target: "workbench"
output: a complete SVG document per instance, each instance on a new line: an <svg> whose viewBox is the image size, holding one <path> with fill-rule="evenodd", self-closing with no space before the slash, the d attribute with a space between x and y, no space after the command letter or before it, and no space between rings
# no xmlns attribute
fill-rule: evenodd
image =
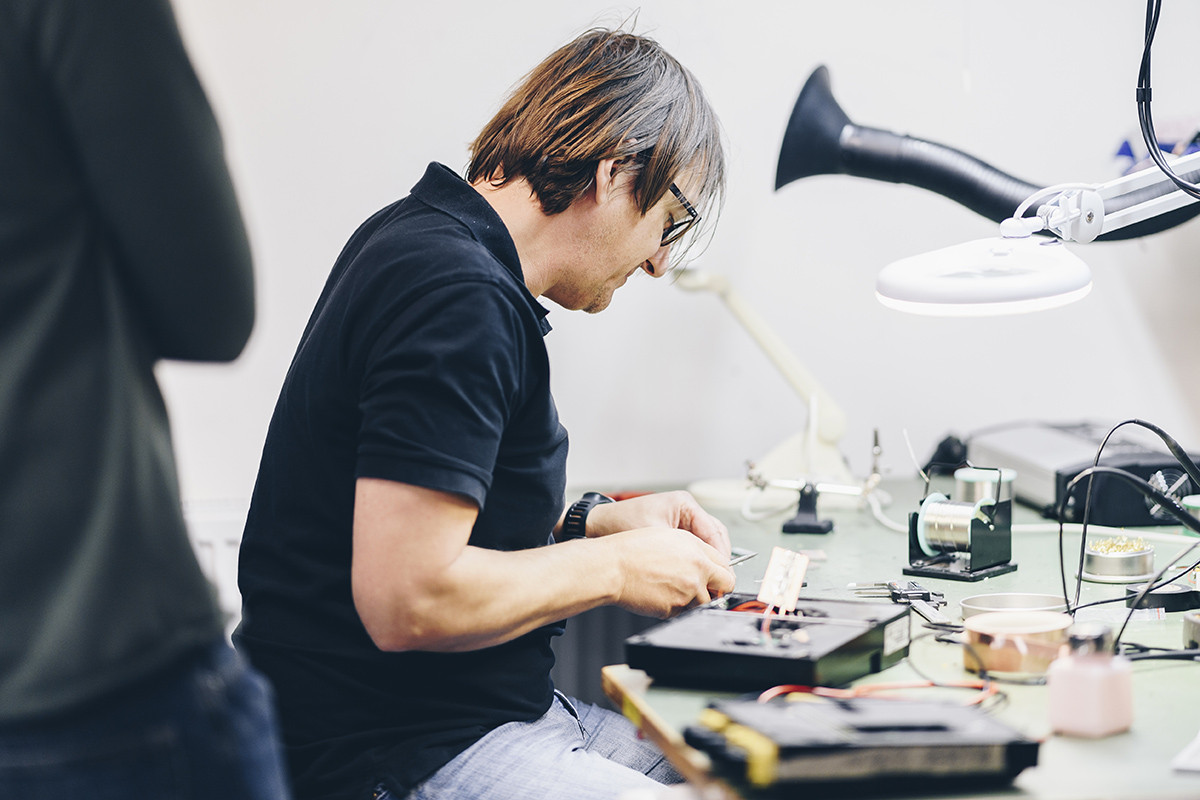
<svg viewBox="0 0 1200 800"><path fill-rule="evenodd" d="M1103 798L1200 798L1200 772L1176 771L1170 762L1200 734L1200 662L1146 659L1133 663L1134 719L1131 731L1099 739L1071 738L1050 733L1046 685L1000 683L1006 699L991 712L1024 735L1041 740L1038 765L1020 773L1011 787L962 796L982 798L1028 797L1043 800L1096 800ZM829 534L783 534L780 528L788 513L751 522L734 510L711 509L728 525L734 545L757 551L759 556L736 567L738 592L755 593L773 546L813 552L803 596L854 599L848 584L910 579L901 573L908 564L907 535L880 524L867 509L841 502L842 508L820 511L835 524ZM603 668L604 691L707 796L735 798L755 796L746 787L715 780L707 769L707 756L687 746L679 733L715 698L733 697L729 691L672 688L651 683L643 672L618 664ZM923 577L914 580L945 595L944 613L961 623L960 600L973 595L1001 592L1062 593L1057 530L1031 510L1016 504L1013 511L1012 572L973 583ZM854 682L962 681L976 677L964 669L962 646L936 641L921 616L910 614L911 643L908 657L897 665ZM1122 640L1152 647L1182 648L1182 613L1161 614L1146 612L1130 621ZM915 480L885 485L892 498L883 514L902 523L919 504L925 487ZM1178 525L1129 532L1146 535L1160 566L1179 551L1183 535ZM1083 583L1081 603L1126 595L1124 584ZM1123 601L1086 610L1087 618L1109 621L1116 632L1129 610ZM1068 529L1064 542L1072 594L1081 536ZM933 488L949 493L951 484Z"/></svg>

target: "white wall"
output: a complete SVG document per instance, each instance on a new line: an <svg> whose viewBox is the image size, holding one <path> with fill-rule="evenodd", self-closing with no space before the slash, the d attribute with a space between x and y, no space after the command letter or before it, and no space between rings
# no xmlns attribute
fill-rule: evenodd
<svg viewBox="0 0 1200 800"><path fill-rule="evenodd" d="M1111 156L1120 140L1136 131L1134 95L1144 7L1128 0L1010 0L1004 3L878 0L719 2L715 0L645 0L635 28L656 38L698 75L724 123L730 149L729 192L723 218L703 265L728 277L822 381L849 416L843 448L858 472L868 467L871 430L880 429L887 466L899 475L912 472L901 433L906 429L922 458L943 435L1016 419L1148 418L1196 448L1200 384L1190 353L1197 331L1199 222L1147 240L1081 248L1095 270L1096 290L1082 304L1039 315L974 322L915 318L884 309L873 298L874 275L883 264L917 252L992 234L994 225L944 198L913 188L841 176L811 178L772 191L780 138L799 88L816 64L829 66L835 94L852 120L955 146L1030 182L1101 181L1116 177ZM186 498L247 498L272 407L299 334L333 260L353 229L374 210L406 193L430 159L463 168L467 144L515 82L542 57L593 22L618 23L638 7L534 0L416 3L381 0L174 0L187 43L220 119L257 259L260 319L246 354L232 367L163 366ZM803 426L807 411L714 296L688 294L664 281L633 280L599 317L554 309L550 340L559 410L573 437L569 481L598 488L741 475L742 465ZM1165 3L1154 65L1156 120L1197 116L1195 32L1200 28L1200 4Z"/></svg>

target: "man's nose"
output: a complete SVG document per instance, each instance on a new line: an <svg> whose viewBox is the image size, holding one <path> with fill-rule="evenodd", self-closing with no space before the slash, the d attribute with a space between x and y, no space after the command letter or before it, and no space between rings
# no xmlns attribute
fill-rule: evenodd
<svg viewBox="0 0 1200 800"><path fill-rule="evenodd" d="M654 255L641 264L641 268L648 274L653 277L660 277L666 274L669 270L669 257L671 245L660 246Z"/></svg>

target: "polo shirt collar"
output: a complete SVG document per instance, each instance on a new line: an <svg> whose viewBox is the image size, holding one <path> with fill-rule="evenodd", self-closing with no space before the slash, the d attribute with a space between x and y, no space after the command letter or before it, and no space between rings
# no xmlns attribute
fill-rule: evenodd
<svg viewBox="0 0 1200 800"><path fill-rule="evenodd" d="M523 282L523 273L515 245L502 220L488 202L461 177L443 164L434 162L429 164L423 178L412 188L412 194L425 203L459 220L471 230L477 240L496 256L512 274Z"/></svg>
<svg viewBox="0 0 1200 800"><path fill-rule="evenodd" d="M412 189L412 194L423 202L457 219L467 226L478 241L491 252L524 288L524 276L515 245L503 221L488 202L458 174L441 163L431 162L422 178ZM531 303L537 310L543 335L549 332L548 309L530 295Z"/></svg>

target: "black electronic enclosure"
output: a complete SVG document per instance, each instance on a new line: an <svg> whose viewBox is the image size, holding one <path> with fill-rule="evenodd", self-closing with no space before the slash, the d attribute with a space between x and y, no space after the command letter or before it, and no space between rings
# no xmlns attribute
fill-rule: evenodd
<svg viewBox="0 0 1200 800"><path fill-rule="evenodd" d="M784 684L838 686L891 666L907 656L910 638L909 606L878 602L800 598L796 615L771 615L764 633L764 614L760 611L735 611L730 609L755 600L753 595L731 594L626 639L625 652L627 665L645 671L661 684L735 690L761 689Z"/></svg>
<svg viewBox="0 0 1200 800"><path fill-rule="evenodd" d="M685 742L711 756L715 772L737 785L755 789L753 796L794 798L888 796L911 792L927 798L932 793L964 789L973 792L1010 783L1021 771L1038 763L1039 743L1010 728L974 705L875 698L848 698L835 701L791 702L779 697L765 704L743 699L714 702L698 724L685 728Z"/></svg>
<svg viewBox="0 0 1200 800"><path fill-rule="evenodd" d="M1057 520L1057 509L1062 505L1064 522L1082 522L1089 481L1082 480L1068 497L1066 487L1077 475L1094 464L1097 452L1112 426L1093 422L1066 424L1027 422L972 436L968 445L968 457L975 463L1014 469L1013 491L1017 500L1036 509L1044 516ZM1111 435L1105 445L1099 465L1121 469L1149 482L1177 499L1200 492L1200 487L1194 486L1175 457L1132 436L1134 428ZM1100 474L1093 477L1089 518L1089 523L1115 527L1141 527L1179 524L1177 518L1165 509L1149 501L1134 488L1112 476Z"/></svg>

